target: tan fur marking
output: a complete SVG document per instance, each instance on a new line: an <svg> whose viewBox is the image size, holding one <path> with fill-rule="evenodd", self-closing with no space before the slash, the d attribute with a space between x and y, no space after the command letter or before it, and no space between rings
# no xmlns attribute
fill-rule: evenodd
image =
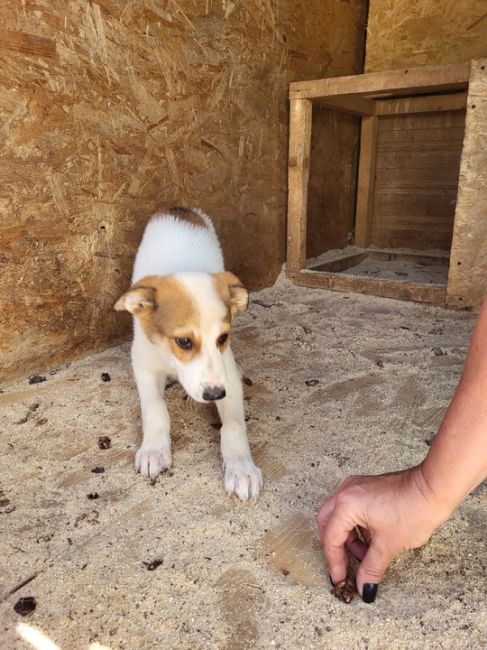
<svg viewBox="0 0 487 650"><path fill-rule="evenodd" d="M207 228L207 225L205 221L198 213L193 210L189 208L176 207L168 210L168 213L175 217L179 220L187 222L193 225L198 227Z"/></svg>
<svg viewBox="0 0 487 650"><path fill-rule="evenodd" d="M248 293L237 276L229 272L222 272L213 275L213 279L216 290L221 299L228 309L232 317L239 310L243 311L247 309L248 305Z"/></svg>
<svg viewBox="0 0 487 650"><path fill-rule="evenodd" d="M186 291L182 284L172 277L166 276L147 276L137 282L133 287L152 287L155 291L155 310L141 312L138 316L143 329L150 341L165 339L169 344L174 355L182 362L189 362L198 354L201 348L201 343L198 334L200 328L198 310L192 298ZM191 338L193 345L192 350L184 350L177 345L175 338Z"/></svg>

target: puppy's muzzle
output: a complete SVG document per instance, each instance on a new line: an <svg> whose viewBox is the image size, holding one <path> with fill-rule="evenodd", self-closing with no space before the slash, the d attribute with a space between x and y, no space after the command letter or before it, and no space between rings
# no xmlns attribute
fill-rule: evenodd
<svg viewBox="0 0 487 650"><path fill-rule="evenodd" d="M222 399L226 396L226 390L222 387L206 387L203 392L202 395L203 400L208 401L214 401Z"/></svg>

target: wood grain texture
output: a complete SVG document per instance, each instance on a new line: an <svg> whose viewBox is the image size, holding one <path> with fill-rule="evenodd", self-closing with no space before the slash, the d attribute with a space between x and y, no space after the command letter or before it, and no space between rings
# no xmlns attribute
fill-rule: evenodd
<svg viewBox="0 0 487 650"><path fill-rule="evenodd" d="M312 122L312 101L304 99L305 100L292 100L290 108L290 123L288 169L288 217L287 240L287 273L292 274L304 268L306 260L306 240L307 220L308 186L310 163L310 153Z"/></svg>
<svg viewBox="0 0 487 650"><path fill-rule="evenodd" d="M316 257L328 250L346 246L352 239L357 178L358 144L359 140L360 118L356 116L322 108L313 102L313 135L311 145L311 164L309 181L307 227L307 257Z"/></svg>
<svg viewBox="0 0 487 650"><path fill-rule="evenodd" d="M364 248L369 246L374 206L374 189L376 173L377 147L378 118L374 116L362 118L361 128L358 184L357 193L356 209L355 232L355 245Z"/></svg>
<svg viewBox="0 0 487 650"><path fill-rule="evenodd" d="M402 247L424 250L431 249L449 250L452 236L465 114L461 111L386 117L380 117L379 125L375 177L376 182L373 203L373 216L371 220L370 243L381 248Z"/></svg>
<svg viewBox="0 0 487 650"><path fill-rule="evenodd" d="M285 257L285 229L288 85L291 80L357 72L365 18L365 2L347 3L264 0L235 2L181 0L167 4L156 1L74 0L27 0L0 3L0 22L4 31L0 44L0 127L3 131L0 164L0 287L2 306L0 321L0 383L37 372L128 336L131 320L111 311L112 304L128 283L133 257L146 220L155 210L172 205L198 206L212 215L223 245L227 264L252 289L273 282Z"/></svg>
<svg viewBox="0 0 487 650"><path fill-rule="evenodd" d="M470 69L469 63L458 63L460 64L423 66L390 70L336 78L326 78L292 83L290 87L289 99L308 98L333 97L338 98L342 96L355 95L370 96L393 93L400 94L426 93L447 90L459 90L467 87Z"/></svg>
<svg viewBox="0 0 487 650"><path fill-rule="evenodd" d="M294 277L295 283L302 286L326 289L337 291L351 292L410 301L434 304L443 304L445 300L446 289L443 285L423 284L415 284L405 281L399 281L367 277L351 276L344 274L320 271L303 270Z"/></svg>
<svg viewBox="0 0 487 650"><path fill-rule="evenodd" d="M367 34L366 59L365 68L367 72L379 71L412 66L456 63L487 56L487 9L485 0L469 0L465 2L454 0L443 0L439 3L435 0L370 0Z"/></svg>
<svg viewBox="0 0 487 650"><path fill-rule="evenodd" d="M380 116L399 114L420 113L447 111L464 110L466 106L466 92L459 92L450 94L412 97L384 100L376 100L374 114Z"/></svg>
<svg viewBox="0 0 487 650"><path fill-rule="evenodd" d="M468 94L465 136L460 167L458 196L456 207L447 294L447 302L450 306L468 308L478 306L486 296L487 288L487 100L487 58L472 62L472 71Z"/></svg>

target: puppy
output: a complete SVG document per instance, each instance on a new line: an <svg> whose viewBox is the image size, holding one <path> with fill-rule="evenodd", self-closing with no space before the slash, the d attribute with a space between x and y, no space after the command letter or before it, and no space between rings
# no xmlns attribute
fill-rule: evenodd
<svg viewBox="0 0 487 650"><path fill-rule="evenodd" d="M175 378L196 402L215 402L221 419L221 452L223 459L225 491L244 501L251 497L257 497L262 486L262 473L253 462L246 434L241 377L230 347L231 324L236 311L248 309L248 293L236 276L224 270L223 255L210 217L198 209L175 208L154 216L147 225L135 260L131 288L119 298L114 307L118 311L126 310L134 316L134 335L132 347L132 364L141 405L143 428L143 442L135 456L135 467L143 476L153 478L171 466L170 421L163 394L167 379Z"/></svg>

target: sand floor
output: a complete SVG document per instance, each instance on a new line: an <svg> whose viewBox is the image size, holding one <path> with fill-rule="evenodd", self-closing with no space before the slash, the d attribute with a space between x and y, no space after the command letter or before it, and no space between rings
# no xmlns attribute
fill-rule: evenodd
<svg viewBox="0 0 487 650"><path fill-rule="evenodd" d="M238 317L233 347L250 385L245 388L250 441L265 477L265 488L256 504L244 506L224 495L218 448L217 416L213 408L189 402L177 384L167 391L173 436L174 469L152 485L133 472L132 462L142 425L129 362L128 344L99 353L46 376L48 381L30 386L26 380L6 388L0 396L0 648L32 648L18 636L18 623L39 629L62 650L113 649L336 649L487 648L486 586L487 488L480 486L422 550L408 553L395 562L381 585L376 603L368 606L357 599L347 606L332 598L313 519L324 497L348 474L395 470L422 460L458 381L475 315L386 299L300 288L281 280L277 285L253 295L250 310ZM13 609L19 597L35 597L37 609L23 618ZM99 449L99 436L110 436L111 448ZM111 381L102 382L101 373L109 373Z"/></svg>

